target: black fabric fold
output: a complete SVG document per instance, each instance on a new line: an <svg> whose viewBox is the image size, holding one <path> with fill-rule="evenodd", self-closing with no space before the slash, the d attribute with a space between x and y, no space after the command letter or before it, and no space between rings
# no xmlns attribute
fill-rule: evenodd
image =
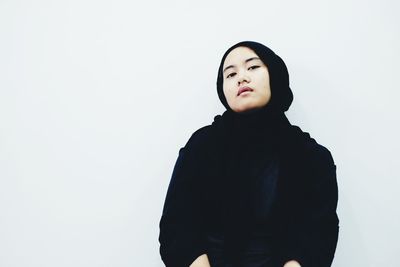
<svg viewBox="0 0 400 267"><path fill-rule="evenodd" d="M259 239L263 234L265 238L265 245L268 245L269 230L267 225L261 228L260 235L253 235L258 223L250 213L252 209L245 203L254 198L253 194L257 189L257 185L262 185L265 189L264 199L269 199L262 208L257 202L255 208L261 209L267 214L273 205L274 197L269 195L275 194L278 175L271 175L278 167L273 164L279 163L279 158L285 137L290 136L291 125L283 112L278 112L265 107L246 114L239 114L229 110L225 111L222 116L215 118L213 123L214 131L219 137L219 155L221 155L221 165L224 169L224 182L225 186L224 197L224 230L226 257L233 262L243 262L242 255L246 249L245 245L252 241L248 238ZM265 250L266 255L272 253ZM270 164L274 166L268 170ZM264 181L257 181L261 177ZM262 261L269 261L265 257ZM263 170L267 175L262 175Z"/></svg>

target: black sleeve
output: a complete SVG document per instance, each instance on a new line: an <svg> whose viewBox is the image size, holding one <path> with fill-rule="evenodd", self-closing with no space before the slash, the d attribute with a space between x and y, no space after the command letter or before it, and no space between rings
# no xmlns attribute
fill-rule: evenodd
<svg viewBox="0 0 400 267"><path fill-rule="evenodd" d="M299 200L301 207L293 226L286 236L286 242L287 248L283 263L292 259L298 261L302 267L327 267L331 266L334 256L338 239L339 227L339 220L336 212L338 197L338 188L336 174L336 166L330 152L324 147L319 147L319 149L313 151L307 163L309 165L308 170L305 174L305 189Z"/></svg>
<svg viewBox="0 0 400 267"><path fill-rule="evenodd" d="M179 150L179 155L175 164L165 200L161 218L159 225L160 230L159 235L160 249L159 249L162 260L167 267L188 267L199 256L206 253L202 225L201 206L199 202L199 189L195 183L197 169L199 164L196 164L198 157L197 152L188 143Z"/></svg>

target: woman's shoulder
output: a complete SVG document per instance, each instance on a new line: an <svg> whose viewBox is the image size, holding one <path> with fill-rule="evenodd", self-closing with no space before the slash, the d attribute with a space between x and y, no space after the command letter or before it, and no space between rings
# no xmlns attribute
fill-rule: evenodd
<svg viewBox="0 0 400 267"><path fill-rule="evenodd" d="M301 153L302 161L308 165L314 168L324 169L329 168L336 168L336 167L331 151L324 145L320 143L308 132L301 130L299 126L292 126L292 130L296 132L298 137L301 141L302 146Z"/></svg>
<svg viewBox="0 0 400 267"><path fill-rule="evenodd" d="M210 125L206 125L199 128L193 132L187 141L184 147L187 148L200 148L207 144L211 137L211 132L212 130Z"/></svg>
<svg viewBox="0 0 400 267"><path fill-rule="evenodd" d="M190 147L194 148L203 147L211 144L211 142L216 142L216 134L221 123L221 115L216 115L212 123L202 126L193 132L187 142L185 146L186 147Z"/></svg>
<svg viewBox="0 0 400 267"><path fill-rule="evenodd" d="M308 159L311 164L313 164L315 170L320 170L322 171L333 168L336 168L336 166L331 152L326 146L321 144L317 142L314 138L310 137L311 141L307 143L306 148L306 154Z"/></svg>

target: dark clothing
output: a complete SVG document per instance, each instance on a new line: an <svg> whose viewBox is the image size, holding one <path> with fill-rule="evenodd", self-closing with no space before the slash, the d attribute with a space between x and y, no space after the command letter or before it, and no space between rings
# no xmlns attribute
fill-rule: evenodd
<svg viewBox="0 0 400 267"><path fill-rule="evenodd" d="M339 221L336 213L337 197L336 167L329 151L296 126L290 126L291 130L284 133L292 138L281 136L283 141L276 151L267 153L261 147L258 155L252 148L253 158L243 161L249 164L241 170L241 157L234 161L223 161L221 157L230 151L211 149L218 146L212 139L212 127L206 126L195 132L185 146L180 150L169 187L160 224L160 252L163 260L167 267L187 267L200 255L207 254L212 267L272 267L283 266L285 262L293 259L298 261L302 267L328 267L332 262L338 237ZM223 162L229 165L226 169L220 166ZM294 141L296 135L301 141ZM244 152L243 156L251 156Z"/></svg>
<svg viewBox="0 0 400 267"><path fill-rule="evenodd" d="M261 44L253 42L241 42L230 48L223 57L219 69L217 83L217 91L221 101L227 109L222 115L215 116L213 123L197 130L180 150L172 175L159 225L160 229L159 241L161 257L167 267L188 267L200 255L207 254L212 267L282 267L287 261L296 260L304 267L329 267L333 259L338 238L339 220L336 211L338 196L336 173L336 166L329 150L315 141L310 135L290 123L284 114L293 100L287 69L282 59L271 50ZM230 109L223 91L223 65L226 55L237 46L246 46L252 49L267 66L271 88L271 98L266 105L260 108L254 108L238 113ZM253 86L250 78L241 75L237 86ZM256 92L263 89L254 86ZM258 76L250 76L257 80Z"/></svg>

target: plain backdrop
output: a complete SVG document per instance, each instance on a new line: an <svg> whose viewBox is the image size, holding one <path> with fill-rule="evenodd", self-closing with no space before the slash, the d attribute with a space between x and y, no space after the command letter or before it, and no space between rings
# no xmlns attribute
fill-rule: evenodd
<svg viewBox="0 0 400 267"><path fill-rule="evenodd" d="M400 131L399 122L400 2L394 0L366 1L357 0L273 1L102 1L96 0L49 1L0 0L0 267L69 267L132 266L163 267L159 254L158 225L167 188L179 150L194 131L212 122L214 116L225 111L216 94L217 67L226 48L242 40L258 41L272 48L287 63L295 100L287 114L291 123L299 126L331 151L337 166L339 197L340 236L333 267L400 266L398 255L400 250L399 169Z"/></svg>

